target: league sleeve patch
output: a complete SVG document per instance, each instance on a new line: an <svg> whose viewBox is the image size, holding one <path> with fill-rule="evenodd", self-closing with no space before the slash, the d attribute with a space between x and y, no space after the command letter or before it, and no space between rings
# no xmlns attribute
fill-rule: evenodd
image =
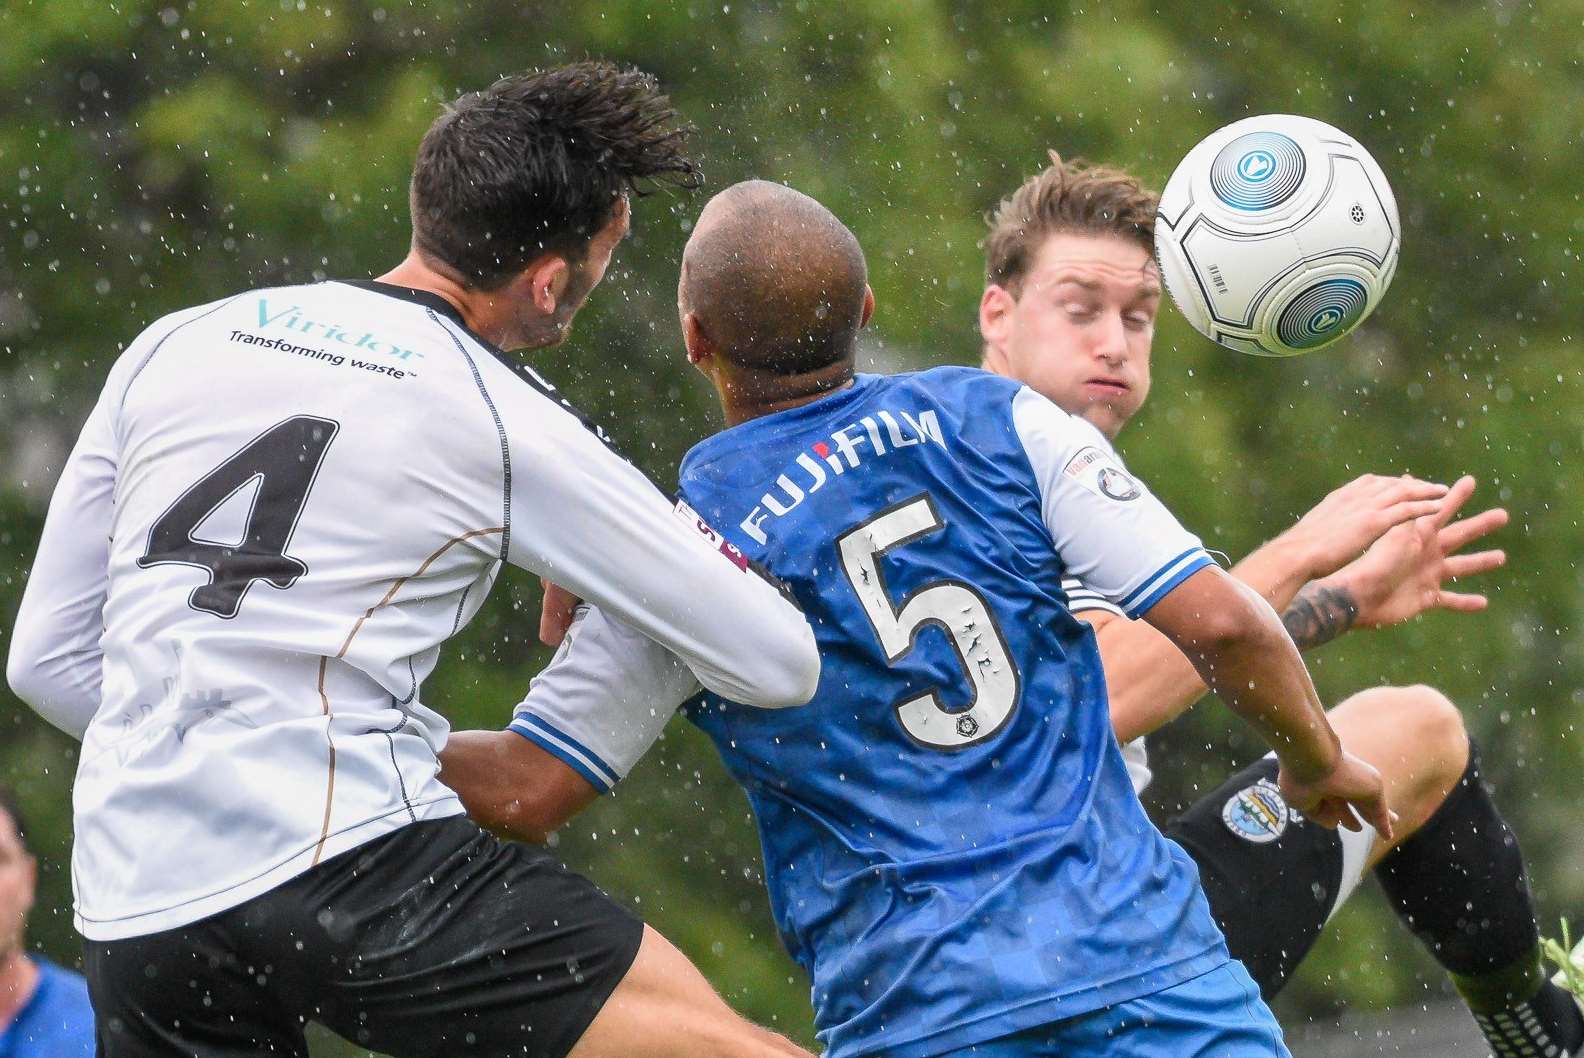
<svg viewBox="0 0 1584 1058"><path fill-rule="evenodd" d="M685 501L677 499L673 512L684 521L691 525L724 556L741 570L747 572L750 567L749 560L737 547L728 541L711 526L691 507Z"/></svg>
<svg viewBox="0 0 1584 1058"><path fill-rule="evenodd" d="M1114 501L1125 502L1138 498L1142 493L1141 487L1120 465L1115 456L1095 446L1086 446L1073 456L1063 470L1065 475L1092 493Z"/></svg>

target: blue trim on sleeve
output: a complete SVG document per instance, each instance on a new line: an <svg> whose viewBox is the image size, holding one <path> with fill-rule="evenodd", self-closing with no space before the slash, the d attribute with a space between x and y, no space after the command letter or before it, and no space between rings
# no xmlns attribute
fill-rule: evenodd
<svg viewBox="0 0 1584 1058"><path fill-rule="evenodd" d="M1132 613L1132 603L1144 594L1152 592L1154 588L1156 579L1164 574L1177 564L1193 555L1197 552L1202 554L1203 550L1201 546L1196 545L1175 556L1160 566L1149 577L1145 578L1135 590L1122 599L1117 601L1118 605Z"/></svg>
<svg viewBox="0 0 1584 1058"><path fill-rule="evenodd" d="M581 752L572 748L576 743L536 717L525 714L514 718L508 729L542 748L569 766L601 793L610 792L619 777L594 755ZM546 733L534 728L529 720L535 721L549 729ZM609 775L601 774L596 768L605 770Z"/></svg>
<svg viewBox="0 0 1584 1058"><path fill-rule="evenodd" d="M521 721L540 729L543 734L562 741L573 750L585 756L589 762L600 770L613 785L621 780L621 775L588 746L567 734L536 713L523 712L514 715L514 722Z"/></svg>
<svg viewBox="0 0 1584 1058"><path fill-rule="evenodd" d="M1129 617L1139 618L1192 574L1204 568L1215 565L1208 554L1201 552L1151 591L1143 601L1128 609ZM1174 563L1181 560L1180 556L1165 568L1169 568Z"/></svg>

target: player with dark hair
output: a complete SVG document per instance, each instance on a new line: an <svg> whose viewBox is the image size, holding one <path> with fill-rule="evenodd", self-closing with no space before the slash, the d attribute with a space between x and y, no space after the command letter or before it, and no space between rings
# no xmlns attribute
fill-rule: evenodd
<svg viewBox="0 0 1584 1058"><path fill-rule="evenodd" d="M593 61L504 79L451 105L423 138L412 181L413 247L379 282L337 282L251 291L158 320L117 361L59 481L13 635L7 674L15 693L84 742L74 791L76 922L84 936L101 1056L304 1054L308 1020L391 1056L765 1056L803 1053L733 1014L681 954L622 907L539 849L500 843L463 818L462 802L436 778L449 727L419 696L443 643L475 614L505 563L556 579L668 648L706 686L764 708L802 704L814 691L820 663L807 621L775 588L683 517L541 378L503 350L548 347L562 338L629 227L628 197L654 181L697 182L677 116L648 75Z"/></svg>
<svg viewBox="0 0 1584 1058"><path fill-rule="evenodd" d="M1168 824L1166 833L1192 854L1232 953L1245 963L1268 999L1280 989L1367 869L1373 869L1395 911L1446 969L1499 1058L1578 1055L1584 1047L1584 1022L1577 1002L1543 973L1534 908L1519 847L1480 776L1479 758L1455 706L1433 687L1413 686L1369 689L1342 702L1328 714L1344 745L1379 768L1400 820L1393 837L1318 828L1289 811L1275 782L1278 765L1269 759L1247 766ZM986 241L986 286L979 312L985 367L1031 386L1113 440L1149 393L1151 340L1162 288L1152 256L1156 195L1124 171L1064 162L1053 153L1052 163L998 205ZM1385 627L1437 608L1468 612L1485 608L1485 597L1447 591L1445 581L1499 567L1501 551L1459 552L1508 520L1500 509L1452 522L1475 486L1471 477L1458 482L1437 515L1393 526L1409 485L1402 479L1367 475L1338 489L1288 530L1236 565L1230 572L1275 605L1299 648L1314 648L1355 627ZM1151 780L1143 737L1179 715L1207 692L1189 660L1163 636L1124 615L1079 575L1064 582L1072 610L1096 628L1116 730L1139 791Z"/></svg>
<svg viewBox="0 0 1584 1058"><path fill-rule="evenodd" d="M10 1058L91 1058L95 1050L94 1017L83 977L25 950L26 921L33 906L37 880L37 862L27 846L27 827L13 794L0 785L0 1054Z"/></svg>
<svg viewBox="0 0 1584 1058"><path fill-rule="evenodd" d="M818 202L782 186L755 181L722 191L700 215L684 255L678 302L688 358L717 388L728 428L693 448L679 472L684 500L787 586L809 614L824 661L819 691L797 716L750 709L710 690L690 700L687 715L710 736L757 813L773 912L789 951L811 973L818 1034L831 1058L965 1055L1285 1056L1279 1030L1243 969L1229 959L1186 856L1147 822L1108 726L1104 682L1091 631L1067 612L1059 587L1064 573L1077 572L1174 643L1279 753L1283 795L1323 824L1357 826L1354 808L1388 834L1391 825L1377 774L1338 747L1297 653L1268 605L1224 573L1110 452L1098 431L1021 385L975 369L952 368L888 377L854 374L854 339L874 309L862 253L851 233ZM591 763L608 786L631 766L698 682L663 648L598 608L585 612L504 733L472 732L448 748L444 774L482 822L532 835L550 823L531 791L553 782L530 748L560 756L568 785ZM1428 513L1445 489L1419 482L1401 516ZM546 732L581 750L581 762L558 750Z"/></svg>

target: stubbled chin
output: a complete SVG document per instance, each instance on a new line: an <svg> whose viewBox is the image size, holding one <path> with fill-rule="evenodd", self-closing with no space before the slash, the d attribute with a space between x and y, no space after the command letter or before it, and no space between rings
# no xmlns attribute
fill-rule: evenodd
<svg viewBox="0 0 1584 1058"><path fill-rule="evenodd" d="M1089 404L1079 416L1094 426L1109 440L1114 440L1126 420L1111 402L1103 401Z"/></svg>

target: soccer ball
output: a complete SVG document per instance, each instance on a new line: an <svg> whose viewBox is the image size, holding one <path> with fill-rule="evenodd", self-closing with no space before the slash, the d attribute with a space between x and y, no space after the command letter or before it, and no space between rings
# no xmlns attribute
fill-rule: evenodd
<svg viewBox="0 0 1584 1058"><path fill-rule="evenodd" d="M1202 334L1230 349L1257 355L1291 356L1319 349L1348 333L1376 307L1391 282L1398 260L1401 231L1394 196L1380 167L1356 140L1325 123L1300 116L1268 115L1239 120L1204 139L1179 164L1162 193L1155 229L1156 254L1168 290L1184 315Z"/></svg>

